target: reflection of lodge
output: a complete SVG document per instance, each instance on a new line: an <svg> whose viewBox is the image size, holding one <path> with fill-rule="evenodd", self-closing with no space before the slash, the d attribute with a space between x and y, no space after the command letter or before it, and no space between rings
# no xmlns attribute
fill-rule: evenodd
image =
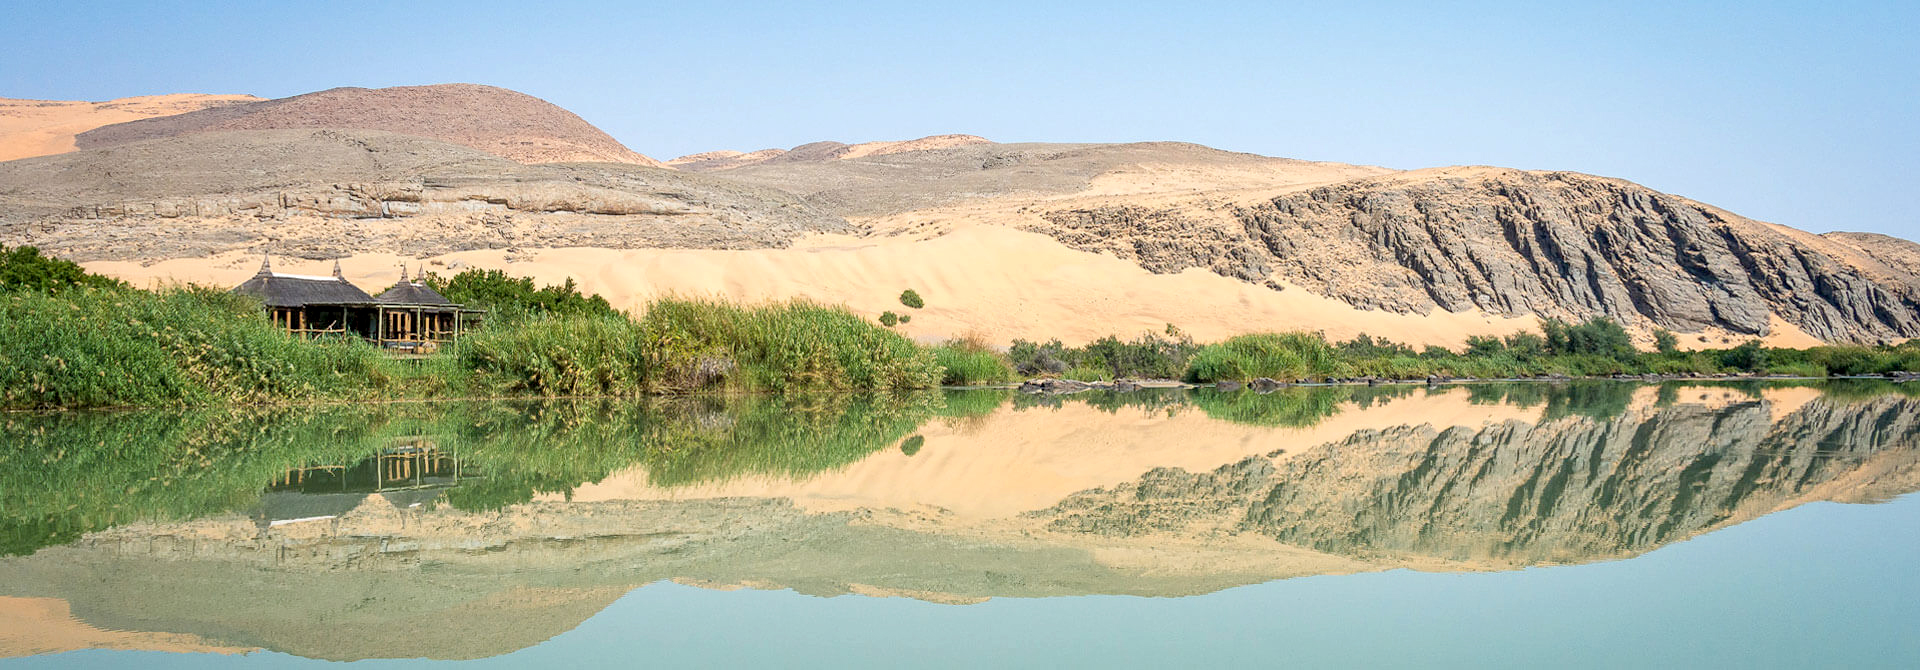
<svg viewBox="0 0 1920 670"><path fill-rule="evenodd" d="M394 491L447 488L457 485L463 475L459 462L452 453L442 450L426 439L414 438L403 445L386 449L377 455L350 465L330 464L308 466L290 469L271 483L268 490L318 494L331 493L376 493Z"/></svg>
<svg viewBox="0 0 1920 670"><path fill-rule="evenodd" d="M437 342L451 341L476 325L484 312L453 303L420 281L409 281L403 267L399 282L375 298L345 280L337 260L331 277L284 274L271 271L269 260L264 259L258 274L231 291L261 299L274 323L290 332L307 336L355 335L387 347L431 352Z"/></svg>

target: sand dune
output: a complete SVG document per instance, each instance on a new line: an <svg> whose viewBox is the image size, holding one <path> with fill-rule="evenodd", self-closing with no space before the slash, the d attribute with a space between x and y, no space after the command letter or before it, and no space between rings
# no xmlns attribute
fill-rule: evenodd
<svg viewBox="0 0 1920 670"><path fill-rule="evenodd" d="M813 236L791 248L744 251L665 249L550 249L521 251L509 262L505 249L460 252L418 261L439 272L470 266L497 268L552 284L574 277L586 292L601 294L623 309L637 309L661 295L713 296L750 301L804 297L876 317L887 309L914 316L900 331L925 341L976 333L1003 344L1017 338L1082 343L1108 335L1160 332L1171 323L1204 342L1247 332L1305 329L1344 339L1365 331L1420 345L1456 346L1471 334L1507 333L1532 327L1533 318L1504 318L1476 312L1435 312L1426 316L1362 310L1297 289L1278 291L1198 270L1157 276L1124 259L1070 249L1047 236L998 226L971 226L927 240ZM118 261L86 262L85 267L147 287L157 281L189 281L224 286L236 285L258 269L258 256L229 254L209 259L175 259L147 265ZM397 280L400 258L383 254L359 254L342 261L348 277L364 287L386 286ZM328 274L331 262L276 260L277 270ZM896 298L906 288L916 289L928 303L924 309L908 310Z"/></svg>
<svg viewBox="0 0 1920 670"><path fill-rule="evenodd" d="M257 97L244 95L170 94L122 98L103 102L26 100L0 98L0 161L63 153L75 150L75 135L103 126L148 118L180 114L219 106L259 101Z"/></svg>

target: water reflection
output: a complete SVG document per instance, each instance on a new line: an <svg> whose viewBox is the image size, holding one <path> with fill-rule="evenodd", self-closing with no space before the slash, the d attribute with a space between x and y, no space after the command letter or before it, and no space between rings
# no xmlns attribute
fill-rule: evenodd
<svg viewBox="0 0 1920 670"><path fill-rule="evenodd" d="M1911 388L1882 383L1662 385L1586 383L1452 387L1300 388L1265 394L1178 390L1026 397L1006 391L614 401L454 403L319 407L300 410L14 415L0 419L0 550L0 610L68 602L81 627L191 635L207 644L266 647L319 658L491 656L527 646L569 629L630 589L662 579L715 587L788 588L811 594L897 595L958 604L994 597L1093 594L1187 595L1290 576L1388 569L1483 570L1622 558L1812 500L1872 502L1920 488L1920 402ZM42 640L0 652L53 650Z"/></svg>

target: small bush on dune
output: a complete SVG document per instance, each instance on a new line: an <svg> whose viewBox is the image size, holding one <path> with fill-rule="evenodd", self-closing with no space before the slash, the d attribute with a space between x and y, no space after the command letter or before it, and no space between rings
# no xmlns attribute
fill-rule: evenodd
<svg viewBox="0 0 1920 670"><path fill-rule="evenodd" d="M899 297L899 301L904 305L911 308L918 309L925 307L924 301L918 293L912 289L906 289Z"/></svg>

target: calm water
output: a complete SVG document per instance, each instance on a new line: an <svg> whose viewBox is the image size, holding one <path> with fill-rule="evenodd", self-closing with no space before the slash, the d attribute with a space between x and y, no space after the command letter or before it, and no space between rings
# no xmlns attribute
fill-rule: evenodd
<svg viewBox="0 0 1920 670"><path fill-rule="evenodd" d="M1920 512L1920 478L1920 387L1867 384L1568 384L1290 389L1266 395L1176 390L1046 397L979 391L873 396L385 405L271 410L0 415L0 665L27 667L307 666L334 659L400 666L455 659L495 665L1026 666L1308 665L1915 666L1920 658Z"/></svg>

